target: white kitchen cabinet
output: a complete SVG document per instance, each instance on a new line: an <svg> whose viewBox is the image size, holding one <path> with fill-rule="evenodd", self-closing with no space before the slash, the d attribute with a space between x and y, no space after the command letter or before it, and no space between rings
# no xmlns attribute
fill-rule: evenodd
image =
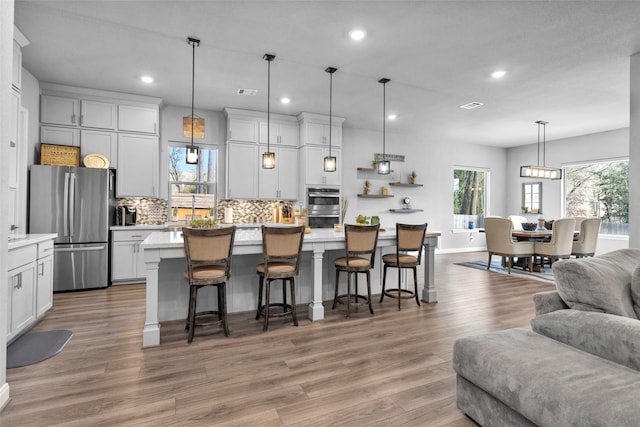
<svg viewBox="0 0 640 427"><path fill-rule="evenodd" d="M80 104L80 100L76 98L72 98L52 95L41 95L41 115L40 119L41 123L75 126L79 125Z"/></svg>
<svg viewBox="0 0 640 427"><path fill-rule="evenodd" d="M36 285L36 318L41 319L52 306L53 300L54 254L53 240L49 240L38 244L37 276Z"/></svg>
<svg viewBox="0 0 640 427"><path fill-rule="evenodd" d="M35 302L37 257L38 256L37 245L33 244L14 249L9 248L8 259L8 296L7 315L7 342L20 334L24 330L35 322L36 318L36 300Z"/></svg>
<svg viewBox="0 0 640 427"><path fill-rule="evenodd" d="M333 117L329 121L330 116L303 112L298 115L298 119L300 130L300 145L308 145L329 146L329 136L331 136L331 147L342 147L342 125L345 118Z"/></svg>
<svg viewBox="0 0 640 427"><path fill-rule="evenodd" d="M302 175L304 178L305 185L336 186L341 186L341 175L342 153L341 149L337 148L332 148L331 155L336 157L337 165L335 172L324 172L324 157L329 155L329 151L328 147L314 146L303 146L300 150L300 162L304 169Z"/></svg>
<svg viewBox="0 0 640 427"><path fill-rule="evenodd" d="M81 111L79 124L84 127L88 127L115 130L117 127L117 105L114 103L89 100L81 100Z"/></svg>
<svg viewBox="0 0 640 427"><path fill-rule="evenodd" d="M77 128L60 127L50 126L41 126L40 131L41 137L40 142L50 144L62 145L80 147L80 130Z"/></svg>
<svg viewBox="0 0 640 427"><path fill-rule="evenodd" d="M254 144L227 142L226 181L226 198L258 199L258 171L260 167L259 158L259 146Z"/></svg>
<svg viewBox="0 0 640 427"><path fill-rule="evenodd" d="M141 242L149 235L157 229L145 230L135 229L133 230L116 230L112 231L112 250L111 281L128 282L145 280L146 276L146 270L143 253L140 247Z"/></svg>
<svg viewBox="0 0 640 427"><path fill-rule="evenodd" d="M111 168L117 168L118 142L118 135L116 132L112 132L93 130L88 130L82 129L80 141L81 152L83 157L88 154L95 153L103 155L109 160Z"/></svg>
<svg viewBox="0 0 640 427"><path fill-rule="evenodd" d="M267 144L267 130L269 129L270 136L269 145L281 145L285 146L298 147L299 136L299 132L297 123L289 124L291 123L283 123L275 121L270 121L268 125L266 120L260 120L260 144Z"/></svg>
<svg viewBox="0 0 640 427"><path fill-rule="evenodd" d="M118 107L118 128L120 131L131 132L136 132L156 134L159 133L158 119L159 115L158 108L146 107L120 104Z"/></svg>
<svg viewBox="0 0 640 427"><path fill-rule="evenodd" d="M259 193L258 195L260 199L283 199L296 200L298 196L298 149L285 147L270 147L270 150L275 153L276 165L275 169L266 169L259 167ZM263 153L267 151L267 145L260 145L259 162Z"/></svg>
<svg viewBox="0 0 640 427"><path fill-rule="evenodd" d="M120 133L118 136L118 150L117 161L118 167L116 180L117 184L116 197L158 197L158 179L159 174L158 169L159 156L158 137L153 135L131 134Z"/></svg>
<svg viewBox="0 0 640 427"><path fill-rule="evenodd" d="M259 118L243 118L229 117L227 121L227 141L249 142L256 143L259 141Z"/></svg>

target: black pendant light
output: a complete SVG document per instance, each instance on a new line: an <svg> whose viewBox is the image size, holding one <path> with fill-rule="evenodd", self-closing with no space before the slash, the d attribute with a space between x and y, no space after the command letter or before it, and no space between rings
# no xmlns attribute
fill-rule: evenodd
<svg viewBox="0 0 640 427"><path fill-rule="evenodd" d="M378 163L378 174L385 175L390 174L390 161L386 159L385 143L386 131L386 84L391 80L387 78L381 78L378 82L383 84L383 148L382 159Z"/></svg>
<svg viewBox="0 0 640 427"><path fill-rule="evenodd" d="M271 54L265 54L262 58L268 62L268 81L267 104L267 152L262 154L262 168L267 169L275 169L275 153L270 151L270 72L271 62L275 59L275 55Z"/></svg>
<svg viewBox="0 0 640 427"><path fill-rule="evenodd" d="M199 159L199 150L197 146L195 146L193 141L194 137L194 120L195 122L194 110L195 66L195 47L200 45L200 40L192 37L188 37L188 42L192 47L192 76L191 111L191 144L187 147L186 152L186 164L197 164Z"/></svg>
<svg viewBox="0 0 640 427"><path fill-rule="evenodd" d="M537 166L530 165L526 166L521 166L520 171L520 177L531 178L539 178L555 180L561 179L562 175L562 171L561 169L546 167L546 126L548 122L541 120L534 122L538 124L538 149ZM542 148L542 167L540 164L540 157L541 146ZM543 135L542 140L542 146L540 140L541 126Z"/></svg>
<svg viewBox="0 0 640 427"><path fill-rule="evenodd" d="M332 87L332 81L333 75L338 69L334 67L329 67L324 70L330 74L330 94L329 117L329 155L324 157L324 172L335 172L337 165L336 157L332 155L331 151L332 145Z"/></svg>

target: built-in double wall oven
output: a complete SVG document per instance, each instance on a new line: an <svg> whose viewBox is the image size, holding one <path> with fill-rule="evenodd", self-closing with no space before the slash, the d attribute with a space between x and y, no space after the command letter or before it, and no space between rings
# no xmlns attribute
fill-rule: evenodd
<svg viewBox="0 0 640 427"><path fill-rule="evenodd" d="M333 228L333 225L340 222L340 193L339 189L331 188L310 188L307 188L307 204L309 217L308 219L310 228Z"/></svg>

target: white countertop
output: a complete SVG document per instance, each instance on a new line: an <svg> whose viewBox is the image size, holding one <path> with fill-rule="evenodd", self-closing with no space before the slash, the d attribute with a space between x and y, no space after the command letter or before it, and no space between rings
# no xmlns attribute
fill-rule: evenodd
<svg viewBox="0 0 640 427"><path fill-rule="evenodd" d="M53 240L57 237L57 233L44 233L40 234L9 234L8 250L16 249L22 247L39 243L49 240Z"/></svg>

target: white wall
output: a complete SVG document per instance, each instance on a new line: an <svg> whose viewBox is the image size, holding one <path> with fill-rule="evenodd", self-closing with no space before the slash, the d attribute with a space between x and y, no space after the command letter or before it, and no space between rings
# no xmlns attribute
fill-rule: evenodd
<svg viewBox="0 0 640 427"><path fill-rule="evenodd" d="M484 235L476 232L453 233L453 168L459 166L486 168L490 170L490 204L488 214L501 215L506 211L505 190L506 149L472 145L453 145L447 141L432 141L426 136L386 132L386 153L405 155L405 162L391 162L391 169L395 171L388 177L379 176L374 172L358 172L356 168L371 166L374 153L382 153L382 135L380 131L373 131L344 127L343 132L343 150L342 171L343 195L349 202L349 208L344 222L353 222L357 214L380 215L382 227L393 227L396 222L416 223L427 222L429 231L441 231L440 248L444 250L456 248L463 250L479 249L485 246ZM357 194L361 193L366 179L370 180L373 193L379 193L381 185L387 185L394 198L376 199L357 198ZM388 212L392 208L402 208L402 197L411 197L413 208L422 208L425 212L406 214ZM399 173L402 182L407 182L409 173L415 170L417 174L416 182L424 187L400 187L388 186L389 181L397 181Z"/></svg>
<svg viewBox="0 0 640 427"><path fill-rule="evenodd" d="M0 64L0 141L9 141L9 132L8 132L11 108L9 91L11 90L12 60L6 60L13 57L13 38L14 0L1 0L0 5L0 56L2 60ZM8 213L6 209L0 209L0 272L4 272L0 276L0 410L9 402L9 386L6 380L6 350L7 310L8 280L6 272L8 268L7 260L8 256L8 249L6 237L8 233ZM8 173L9 167L8 160L9 156L8 144L2 143L0 147L0 205L7 206L9 196L8 192L9 178Z"/></svg>
<svg viewBox="0 0 640 427"><path fill-rule="evenodd" d="M630 67L630 91L630 142L629 153L630 157L629 170L629 177L630 187L629 191L630 211L630 217L629 232L629 241L630 247L640 248L640 52L631 56Z"/></svg>
<svg viewBox="0 0 640 427"><path fill-rule="evenodd" d="M546 166L559 167L571 163L619 158L626 158L629 154L629 128L615 130L546 142ZM523 165L537 164L537 143L508 149L507 157L507 173L509 177L506 190L507 200L507 214L519 214L522 203L522 183L536 181L531 179L519 178L519 168ZM548 220L562 217L562 180L540 180L542 184L542 210L544 217ZM628 239L619 237L605 238L601 237L598 244L597 254L628 247ZM537 214L524 215L533 220L537 218ZM552 123L546 128L549 136ZM630 223L635 222L630 215ZM630 188L632 181L630 176Z"/></svg>

